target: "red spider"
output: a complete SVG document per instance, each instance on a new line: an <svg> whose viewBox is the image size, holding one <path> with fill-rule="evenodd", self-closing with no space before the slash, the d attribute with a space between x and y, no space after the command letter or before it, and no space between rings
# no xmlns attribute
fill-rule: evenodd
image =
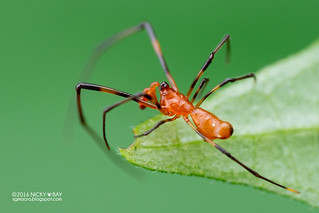
<svg viewBox="0 0 319 213"><path fill-rule="evenodd" d="M136 26L128 29L117 34L104 42L95 49L89 61L86 71L90 71L97 59L109 46L122 39L141 30L146 29L156 54L158 57L168 80L171 86L166 82L153 82L149 88L144 89L142 93L138 93L134 95L116 90L108 87L93 84L83 83L76 84L77 98L77 103L79 115L82 124L91 134L92 131L85 121L82 110L80 96L82 89L99 91L113 94L124 97L125 99L117 103L106 108L103 113L103 135L107 148L110 150L105 134L105 121L106 113L118 106L132 100L139 104L140 109L148 108L157 109L163 114L171 117L157 123L154 127L140 135L134 137L146 136L163 124L175 120L181 116L190 127L208 143L215 147L221 152L247 170L255 176L292 192L299 193L299 192L279 184L264 177L259 174L239 161L223 148L213 141L215 139L227 139L233 134L233 127L229 122L221 120L213 114L199 107L207 97L225 84L248 78L255 78L255 74L251 73L240 77L226 79L216 86L209 92L194 106L193 103L199 92L207 83L208 79L204 78L201 82L199 86L191 100L189 98L197 82L210 64L218 50L225 44L229 53L229 42L230 36L226 35L216 48L212 51L207 60L198 73L191 85L189 90L186 95L180 93L164 59L160 46L153 29L148 22L144 22ZM159 102L156 94L157 87L161 96ZM189 120L189 115L192 119L193 123Z"/></svg>

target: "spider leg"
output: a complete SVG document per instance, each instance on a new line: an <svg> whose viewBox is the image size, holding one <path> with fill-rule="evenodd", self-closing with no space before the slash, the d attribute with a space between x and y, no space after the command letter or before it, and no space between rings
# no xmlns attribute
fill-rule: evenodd
<svg viewBox="0 0 319 213"><path fill-rule="evenodd" d="M93 84L84 83L80 83L76 85L77 97L77 104L79 116L82 125L92 137L96 140L98 140L98 136L94 131L87 123L83 113L81 101L81 91L82 89L103 92L112 94L120 96L127 98L132 98L129 100L132 100L138 103L142 104L146 107L152 108L153 109L157 109L157 107L153 104L140 99L131 94L123 92L107 87ZM108 149L109 147L107 143Z"/></svg>
<svg viewBox="0 0 319 213"><path fill-rule="evenodd" d="M148 135L149 134L163 124L169 122L170 122L175 120L180 117L177 116L174 116L174 117L160 121L153 127L150 129L141 134L133 136L136 138Z"/></svg>
<svg viewBox="0 0 319 213"><path fill-rule="evenodd" d="M132 100L137 99L140 97L145 97L149 99L151 99L151 97L150 96L145 94L146 93L139 93L132 95L119 102L108 107L104 109L103 114L103 137L107 147L110 151L110 148L106 138L105 123L106 118L106 114L113 109L127 102Z"/></svg>
<svg viewBox="0 0 319 213"><path fill-rule="evenodd" d="M222 153L226 155L227 157L231 159L244 168L256 177L262 179L275 185L290 191L295 193L299 193L299 192L290 188L286 187L271 180L264 177L241 162L230 154L230 153L216 143L209 139L197 130L197 129L190 121L187 117L183 117L183 118L189 126L191 126L194 131L199 135L207 142L216 148Z"/></svg>
<svg viewBox="0 0 319 213"><path fill-rule="evenodd" d="M226 79L216 86L201 99L196 105L196 107L199 107L206 98L218 89L227 84L228 83L237 81L242 80L248 78L254 78L255 82L256 81L256 77L254 73L250 73L248 74L247 74L243 76L235 78L228 78Z"/></svg>
<svg viewBox="0 0 319 213"><path fill-rule="evenodd" d="M211 53L205 63L202 67L193 81L188 92L187 91L186 97L189 97L192 92L194 88L194 87L201 76L205 71L207 68L211 63L214 58L214 57L217 52L221 47L223 45L226 43L227 45L227 52L226 59L230 58L229 57L230 49L230 45L229 38L230 40L230 35L226 35L216 48Z"/></svg>
<svg viewBox="0 0 319 213"><path fill-rule="evenodd" d="M209 81L209 79L208 78L204 78L201 82L193 97L190 102L192 103L194 102L196 98L199 93L200 91L202 95L202 91L206 88L207 84Z"/></svg>
<svg viewBox="0 0 319 213"><path fill-rule="evenodd" d="M146 22L143 22L138 25L125 30L116 34L110 38L104 41L95 48L91 54L87 63L83 71L80 79L82 80L82 81L87 79L89 75L93 70L96 64L103 53L110 47L117 42L123 39L144 29L146 30L148 35L150 39L154 50L158 58L167 78L169 81L172 87L177 91L178 91L176 84L169 70L166 62L161 50L161 48L157 39L154 31L150 23Z"/></svg>
<svg viewBox="0 0 319 213"><path fill-rule="evenodd" d="M108 93L120 96L127 98L132 96L132 94L127 93L111 88L99 85L93 84L83 83L79 83L76 85L77 99L77 103L79 115L81 122L84 125L86 125L86 122L83 113L81 102L81 90L83 89L96 91ZM154 109L157 109L157 107L153 104L137 98L135 98L131 99L138 103L140 103L147 107Z"/></svg>

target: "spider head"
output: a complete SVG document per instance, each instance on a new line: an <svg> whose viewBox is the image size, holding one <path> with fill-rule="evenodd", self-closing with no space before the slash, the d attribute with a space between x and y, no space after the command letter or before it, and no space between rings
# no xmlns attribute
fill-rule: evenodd
<svg viewBox="0 0 319 213"><path fill-rule="evenodd" d="M164 81L160 84L159 89L161 91L163 91L165 89L170 88L167 82Z"/></svg>

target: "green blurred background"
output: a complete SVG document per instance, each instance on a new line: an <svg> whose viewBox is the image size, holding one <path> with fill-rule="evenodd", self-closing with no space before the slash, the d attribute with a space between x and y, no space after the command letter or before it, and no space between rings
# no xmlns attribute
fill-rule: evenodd
<svg viewBox="0 0 319 213"><path fill-rule="evenodd" d="M303 203L244 186L232 185L218 181L201 178L151 172L134 167L117 157L117 161L121 161L120 166L112 161L97 147L92 139L80 126L75 113L75 101L70 116L66 115L70 99L75 93L74 88L90 53L97 44L115 33L144 21L150 21L154 27L171 71L181 91L186 92L191 82L211 51L226 33L232 34L232 56L230 64L224 64L223 49L205 75L211 79L210 88L225 78L256 71L265 66L302 49L319 37L319 1L306 1L249 0L239 1L232 0L226 1L215 0L181 1L168 0L154 1L120 1L116 0L96 1L74 1L70 0L42 1L37 0L29 1L1 0L0 5L0 48L1 92L0 195L0 212L194 212L319 212ZM140 91L154 81L164 81L165 77L145 32L141 32L121 42L104 55L89 82L100 84L133 93ZM108 137L112 148L127 147L133 140L132 127L159 113L151 110L140 111L135 103L130 103L115 110L108 117ZM83 107L90 124L101 134L102 112L105 107L122 99L111 95L88 91L83 93ZM63 202L12 202L12 192L36 192L38 191L63 192ZM66 128L68 138L62 136Z"/></svg>

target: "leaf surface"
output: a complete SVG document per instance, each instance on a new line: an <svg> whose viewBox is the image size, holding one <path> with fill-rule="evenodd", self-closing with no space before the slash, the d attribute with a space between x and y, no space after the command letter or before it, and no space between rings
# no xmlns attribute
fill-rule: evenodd
<svg viewBox="0 0 319 213"><path fill-rule="evenodd" d="M307 203L312 206L319 207L319 43L318 41L305 50L280 61L257 72L257 83L249 79L234 83L219 90L202 104L203 108L215 114L223 120L229 121L234 126L234 133L232 137L226 140L214 140L220 145L245 164L262 175L285 186L298 190L300 194L290 192L255 177L210 145L206 143L181 119L163 125L148 136L139 138L127 149L120 149L121 154L130 162L141 167L156 171L205 177L237 184L243 184L294 198ZM141 124L134 129L135 134L140 134L154 126L158 121L167 117L160 115Z"/></svg>

